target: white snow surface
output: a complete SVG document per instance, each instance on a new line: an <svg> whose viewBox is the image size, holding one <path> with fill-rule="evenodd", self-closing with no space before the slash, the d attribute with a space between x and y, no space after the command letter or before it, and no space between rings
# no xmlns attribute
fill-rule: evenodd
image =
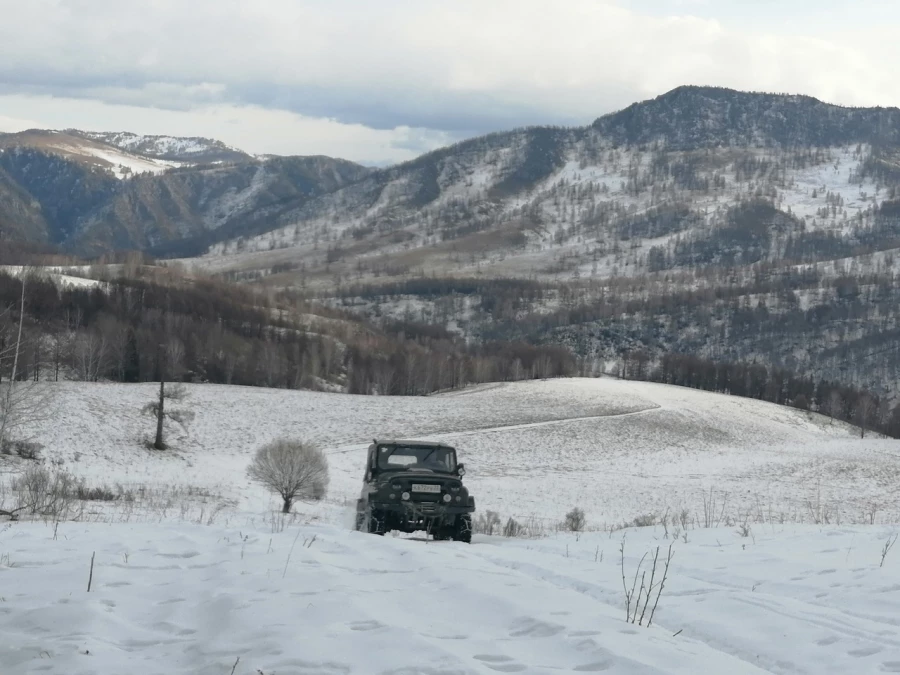
<svg viewBox="0 0 900 675"><path fill-rule="evenodd" d="M145 135L128 132L111 133L107 132L84 132L87 137L101 141L130 152L139 152L143 149L151 148L154 155L170 155L175 154L186 155L199 154L210 151L218 142L198 137L180 137L153 135ZM222 148L242 153L238 148L222 144L217 144Z"/></svg>
<svg viewBox="0 0 900 675"><path fill-rule="evenodd" d="M660 545L663 557L671 543L654 527L609 536L597 533L523 541L477 535L471 545L373 536L328 526L300 525L275 534L254 526L231 526L63 523L58 527L19 523L0 533L2 605L0 609L0 667L4 673L217 675L302 674L436 675L605 672L626 674L884 673L900 669L899 623L900 553L879 568L881 540L890 533L882 528L772 526L744 539L728 529L697 529L673 545L674 557L652 626L644 627L625 622L619 547L625 537L625 567L629 580L642 554ZM91 592L86 591L92 555L95 559Z"/></svg>
<svg viewBox="0 0 900 675"><path fill-rule="evenodd" d="M507 672L712 673L900 673L900 546L882 558L882 549L900 522L900 442L856 437L853 429L807 413L760 402L680 388L605 379L575 379L488 385L429 397L391 398L206 385L190 385L183 406L197 415L187 428L169 427L170 452L150 452L141 445L154 425L139 409L154 396L155 385L60 383L51 418L31 429L46 459L96 484L121 484L141 495L134 505L90 503L74 522L0 524L0 673L175 675L183 673L437 675ZM424 534L378 537L353 531L350 524L367 445L374 436L443 439L458 447L480 515L490 510L543 526L543 536L517 540L477 533L470 544L431 541ZM258 445L282 434L316 439L328 452L332 479L329 497L284 519L273 514L274 501L246 478L245 468ZM625 622L622 544L629 586L642 556L673 546L674 556L651 627ZM575 505L585 509L589 532L563 533L554 526ZM612 525L669 509L667 526L616 529ZM19 471L23 465L0 456L0 471ZM704 510L714 500L713 527L706 528ZM90 594L87 585L92 555L94 563Z"/></svg>

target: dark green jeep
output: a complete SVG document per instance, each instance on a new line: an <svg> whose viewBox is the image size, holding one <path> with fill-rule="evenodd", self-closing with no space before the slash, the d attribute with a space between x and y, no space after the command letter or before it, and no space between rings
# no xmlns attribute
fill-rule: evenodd
<svg viewBox="0 0 900 675"><path fill-rule="evenodd" d="M392 530L408 533L422 531L432 534L435 540L451 539L467 543L471 542L472 526L471 514L475 511L474 499L463 485L464 465L457 462L456 449L446 444L417 441L376 441L369 447L363 489L357 504L356 530L382 535Z"/></svg>

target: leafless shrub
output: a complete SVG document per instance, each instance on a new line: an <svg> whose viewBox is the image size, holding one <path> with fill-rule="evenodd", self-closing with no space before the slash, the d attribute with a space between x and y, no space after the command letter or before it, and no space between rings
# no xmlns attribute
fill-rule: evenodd
<svg viewBox="0 0 900 675"><path fill-rule="evenodd" d="M712 528L719 527L723 521L727 502L727 492L723 497L720 509L718 506L718 499L711 487L708 497L705 493L703 499L703 511L704 517L703 524L705 528Z"/></svg>
<svg viewBox="0 0 900 675"><path fill-rule="evenodd" d="M658 520L657 514L651 514L638 515L631 523L627 524L627 527L633 527L637 528L644 527L651 527L656 525Z"/></svg>
<svg viewBox="0 0 900 675"><path fill-rule="evenodd" d="M503 535L506 537L511 538L520 536L524 528L520 523L513 518L511 516L503 527Z"/></svg>
<svg viewBox="0 0 900 675"><path fill-rule="evenodd" d="M43 447L40 443L22 440L15 440L7 438L0 443L0 454L11 456L18 456L26 460L37 461L40 459L40 452Z"/></svg>
<svg viewBox="0 0 900 675"><path fill-rule="evenodd" d="M740 525L737 532L740 537L745 538L750 537L751 533L751 528L748 521L746 521Z"/></svg>
<svg viewBox="0 0 900 675"><path fill-rule="evenodd" d="M635 571L632 584L630 588L627 583L625 568L625 539L623 538L620 548L620 562L623 585L626 602L626 622L642 625L646 616L648 627L652 624L652 620L658 605L668 574L669 567L674 554L672 543L668 549L668 554L663 569L659 570L659 546L655 550L652 565L649 569L651 574L648 582L646 575L647 569L643 569L648 553L643 555ZM656 594L653 606L649 606L655 590ZM640 577L640 586L636 585ZM646 614L649 607L651 613ZM658 574L660 578L656 581Z"/></svg>
<svg viewBox="0 0 900 675"><path fill-rule="evenodd" d="M106 486L98 486L90 487L83 480L74 487L74 495L76 499L83 501L101 501L110 502L117 501L122 497L122 493L114 490Z"/></svg>
<svg viewBox="0 0 900 675"><path fill-rule="evenodd" d="M886 557L896 543L898 539L898 535L896 533L893 537L889 537L885 543L882 549L881 559L880 563L880 567L883 567Z"/></svg>
<svg viewBox="0 0 900 675"><path fill-rule="evenodd" d="M585 513L582 509L575 507L566 514L564 523L566 530L573 532L579 532L583 531L586 523Z"/></svg>
<svg viewBox="0 0 900 675"><path fill-rule="evenodd" d="M279 439L260 448L248 469L249 476L283 499L283 513L289 513L294 500L305 498L320 499L326 494L329 480L327 458L321 449L307 442L287 439Z"/></svg>
<svg viewBox="0 0 900 675"><path fill-rule="evenodd" d="M868 524L873 525L875 524L876 516L878 509L878 505L872 502L867 510L867 520Z"/></svg>
<svg viewBox="0 0 900 675"><path fill-rule="evenodd" d="M77 483L74 477L64 471L53 472L42 466L36 465L30 467L12 482L12 489L19 493L22 505L32 515L39 515L48 516L60 519L65 517L75 499L75 487Z"/></svg>
<svg viewBox="0 0 900 675"><path fill-rule="evenodd" d="M495 530L499 530L502 521L497 513L488 509L486 512L477 516L473 524L474 532L480 534L493 535Z"/></svg>
<svg viewBox="0 0 900 675"><path fill-rule="evenodd" d="M807 499L806 502L807 509L812 522L818 525L825 524L831 524L834 517L831 507L822 500L821 488L821 484L817 481L816 493L813 499Z"/></svg>

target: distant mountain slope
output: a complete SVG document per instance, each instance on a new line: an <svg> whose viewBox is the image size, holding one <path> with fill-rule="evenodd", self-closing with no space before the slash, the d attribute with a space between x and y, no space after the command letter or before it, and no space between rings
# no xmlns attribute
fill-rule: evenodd
<svg viewBox="0 0 900 675"><path fill-rule="evenodd" d="M185 163L203 164L207 163L245 161L252 158L249 154L217 140L201 137L178 137L155 135L141 135L129 132L96 132L69 130L71 134L102 142L128 152L146 157Z"/></svg>
<svg viewBox="0 0 900 675"><path fill-rule="evenodd" d="M900 141L900 110L889 108L856 109L826 104L808 97L749 93L709 87L683 87L600 118L586 128L532 127L468 140L376 172L341 160L303 158L300 165L278 158L254 158L217 140L71 130L66 132L33 131L0 136L0 150L27 147L121 177L143 175L135 185L122 186L107 203L86 207L76 199L60 209L70 215L47 236L80 252L96 252L129 245L168 255L193 256L209 248L212 256L228 255L230 268L266 270L274 264L300 266L312 274L356 265L355 273L413 270L427 266L445 272L490 268L503 275L619 274L624 266L615 262L625 245L635 253L628 274L648 269L651 245L667 247L678 236L708 239L723 210L746 198L764 198L819 230L824 220L844 222L881 202L874 188L900 184L896 147ZM847 206L826 220L819 213L835 204L813 205L818 200L836 198ZM56 202L71 200L69 193L60 193ZM654 266L664 265L657 251Z"/></svg>
<svg viewBox="0 0 900 675"><path fill-rule="evenodd" d="M48 237L48 225L42 213L40 204L26 191L11 178L4 170L0 167L0 238L10 238L17 241L38 242L45 242Z"/></svg>
<svg viewBox="0 0 900 675"><path fill-rule="evenodd" d="M283 210L298 207L314 197L325 194L356 180L369 170L353 163L324 157L284 157L263 162L252 160L232 165L179 169L157 176L139 176L129 181L104 205L82 218L77 247L86 252L98 252L111 248L136 248L158 252L201 253L205 247L222 238L266 229L266 224Z"/></svg>
<svg viewBox="0 0 900 675"><path fill-rule="evenodd" d="M640 144L662 141L671 149L695 149L699 147L732 146L833 146L854 143L896 144L900 139L900 108L851 108L828 104L807 96L741 92L723 88L684 86L675 89L653 100L633 104L624 110L598 118L592 128L617 143Z"/></svg>
<svg viewBox="0 0 900 675"><path fill-rule="evenodd" d="M14 239L57 244L79 253L91 255L118 249L176 250L182 253L199 252L221 238L265 230L268 217L366 176L368 169L351 162L323 157L274 157L262 162L217 141L126 135L34 130L0 137L0 229Z"/></svg>
<svg viewBox="0 0 900 675"><path fill-rule="evenodd" d="M43 130L30 130L13 134L0 134L0 152L10 149L27 149L36 150L57 156L89 168L101 169L117 177L122 178L141 173L160 173L175 166L181 166L180 162L166 161L143 155L74 133Z"/></svg>
<svg viewBox="0 0 900 675"><path fill-rule="evenodd" d="M832 255L836 241L868 228L875 209L900 186L897 145L900 140L900 111L893 109L853 109L826 104L808 97L745 93L715 88L685 87L601 118L585 128L533 127L472 139L372 173L360 181L314 199L269 221L271 232L249 239L245 236L213 246L206 258L214 269L259 269L294 265L312 279L348 274L361 278L425 271L457 275L533 276L557 279L634 275L714 261L719 265L751 263L749 255L720 255L717 246L741 247L740 227L764 224L755 244L755 262L779 260L789 250L810 257ZM728 210L748 201L766 202L781 214L769 214L755 225L746 219L728 231ZM846 241L836 248L853 249Z"/></svg>

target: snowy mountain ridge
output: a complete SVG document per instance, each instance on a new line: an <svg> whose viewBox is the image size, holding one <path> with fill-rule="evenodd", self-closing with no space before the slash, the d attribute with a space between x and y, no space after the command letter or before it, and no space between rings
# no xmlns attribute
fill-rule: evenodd
<svg viewBox="0 0 900 675"><path fill-rule="evenodd" d="M239 149L217 140L200 137L177 137L161 135L143 135L130 132L100 132L69 130L69 133L105 143L134 154L157 159L187 163L207 163L249 160L251 156Z"/></svg>

